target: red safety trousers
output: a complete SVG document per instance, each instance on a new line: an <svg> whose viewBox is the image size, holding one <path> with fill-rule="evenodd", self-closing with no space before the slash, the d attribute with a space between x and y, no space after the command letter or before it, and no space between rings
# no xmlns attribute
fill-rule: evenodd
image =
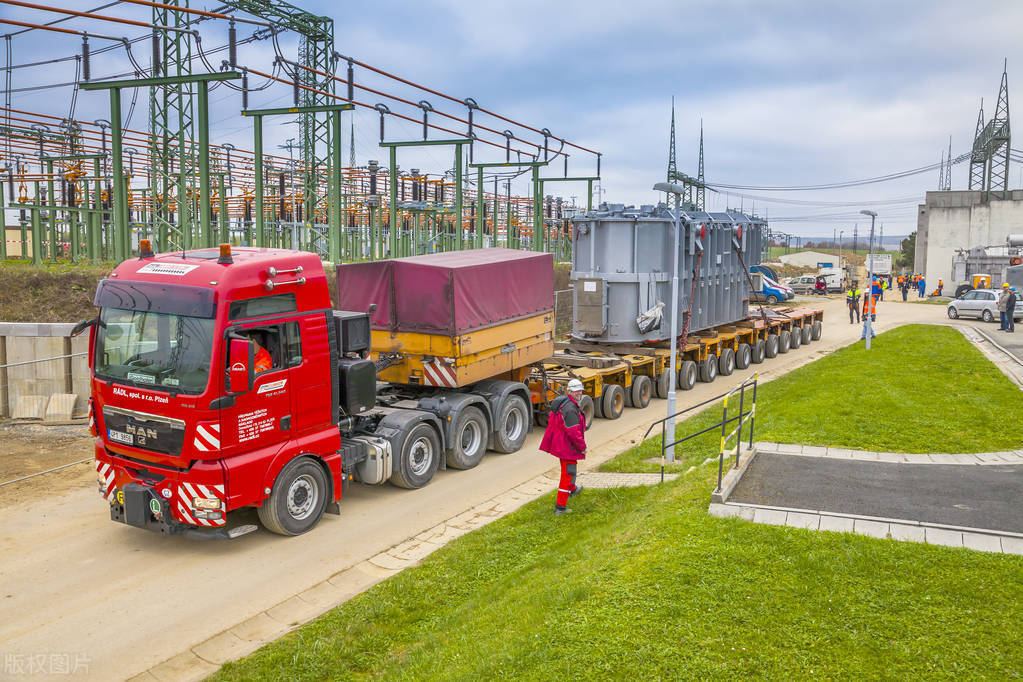
<svg viewBox="0 0 1023 682"><path fill-rule="evenodd" d="M577 462L572 460L560 459L561 465L561 473L556 500L557 507L562 508L566 507L569 496L576 490L576 484Z"/></svg>

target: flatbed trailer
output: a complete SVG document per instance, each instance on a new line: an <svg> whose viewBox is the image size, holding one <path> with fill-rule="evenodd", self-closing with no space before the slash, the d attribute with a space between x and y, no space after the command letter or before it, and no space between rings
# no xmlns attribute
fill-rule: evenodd
<svg viewBox="0 0 1023 682"><path fill-rule="evenodd" d="M653 345L633 345L590 343L575 340L555 343L555 354L534 366L528 382L537 423L545 424L547 407L554 397L563 393L568 380L579 379L584 387L583 410L591 423L593 416L609 419L618 419L626 407L645 408L654 396L666 399L669 388L670 347L667 342ZM725 325L689 335L676 354L677 389L690 391L698 381L711 382L719 375L730 375L736 369L743 369L822 338L823 310L814 308L781 308L764 310L732 325Z"/></svg>

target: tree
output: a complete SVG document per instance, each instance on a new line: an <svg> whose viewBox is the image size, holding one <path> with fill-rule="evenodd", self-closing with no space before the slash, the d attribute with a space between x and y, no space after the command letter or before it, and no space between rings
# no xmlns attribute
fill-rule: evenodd
<svg viewBox="0 0 1023 682"><path fill-rule="evenodd" d="M900 248L900 252L896 259L897 267L906 268L912 268L915 260L916 238L916 232L914 231L907 237L901 241Z"/></svg>

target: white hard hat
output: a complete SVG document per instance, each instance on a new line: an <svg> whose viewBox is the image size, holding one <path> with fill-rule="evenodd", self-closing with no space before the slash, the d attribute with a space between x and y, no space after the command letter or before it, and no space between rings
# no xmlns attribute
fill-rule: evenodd
<svg viewBox="0 0 1023 682"><path fill-rule="evenodd" d="M569 381L567 387L567 391L571 392L574 391L583 391L584 389L583 385L581 381L577 379L573 379Z"/></svg>

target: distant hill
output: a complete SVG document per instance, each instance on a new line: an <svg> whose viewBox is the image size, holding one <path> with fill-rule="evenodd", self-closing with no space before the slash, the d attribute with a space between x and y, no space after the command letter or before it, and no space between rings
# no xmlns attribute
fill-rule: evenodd
<svg viewBox="0 0 1023 682"><path fill-rule="evenodd" d="M891 235L885 234L883 238L883 243L880 244L881 248L888 250L899 250L902 241L909 235ZM810 242L818 246L825 248L831 247L834 240L832 236L823 236L821 237L805 237L800 239L801 246L805 247ZM858 238L856 246L860 249L866 248L867 244L867 235L861 233ZM842 248L853 248L853 238L847 234L842 239ZM877 234L875 237L875 246L879 246Z"/></svg>

